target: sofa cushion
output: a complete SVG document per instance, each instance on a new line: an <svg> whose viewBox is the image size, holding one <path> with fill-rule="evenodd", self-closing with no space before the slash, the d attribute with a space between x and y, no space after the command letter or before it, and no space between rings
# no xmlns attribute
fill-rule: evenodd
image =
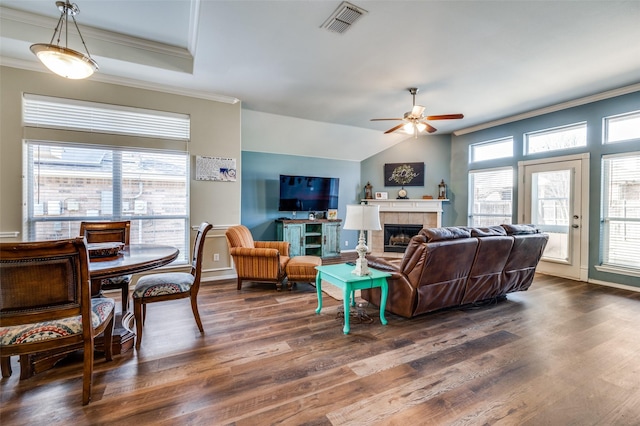
<svg viewBox="0 0 640 426"><path fill-rule="evenodd" d="M539 231L534 225L530 224L502 224L501 227L503 227L508 235L517 235L532 234L539 233Z"/></svg>
<svg viewBox="0 0 640 426"><path fill-rule="evenodd" d="M469 228L472 237L477 237L498 236L507 236L507 231L501 226L489 226L491 227Z"/></svg>
<svg viewBox="0 0 640 426"><path fill-rule="evenodd" d="M469 238L471 235L470 231L464 228L458 227L444 227L440 228L425 228L420 231L420 234L425 236L427 241L425 242L435 242L440 241L451 240L461 238Z"/></svg>

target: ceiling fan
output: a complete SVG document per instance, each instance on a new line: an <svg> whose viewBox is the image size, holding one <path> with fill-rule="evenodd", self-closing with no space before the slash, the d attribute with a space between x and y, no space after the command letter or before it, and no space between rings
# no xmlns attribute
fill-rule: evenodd
<svg viewBox="0 0 640 426"><path fill-rule="evenodd" d="M430 120L460 119L464 118L463 114L450 114L427 116L422 116L426 107L415 104L415 96L419 89L415 88L408 88L409 91L413 98L413 106L411 111L404 113L404 118L381 118L371 119L371 121L400 120L403 122L384 132L386 134L394 132L398 130L403 129L406 133L413 134L416 139L419 132L426 131L432 133L438 130L425 121Z"/></svg>

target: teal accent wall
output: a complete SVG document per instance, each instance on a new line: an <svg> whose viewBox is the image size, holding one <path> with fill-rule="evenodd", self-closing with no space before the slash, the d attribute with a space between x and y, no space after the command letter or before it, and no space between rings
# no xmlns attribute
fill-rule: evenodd
<svg viewBox="0 0 640 426"><path fill-rule="evenodd" d="M388 185L384 180L383 166L387 163L424 162L425 166L424 186L411 186L405 187L408 193L408 198L419 199L426 195L432 195L435 200L438 196L438 185L443 179L448 186L451 179L450 169L451 157L451 135L431 135L415 138L411 137L361 162L362 187L360 189L360 196L364 197L364 186L367 182L371 183L374 192L387 192L390 199L396 199L398 191L401 187ZM455 211L452 207L456 202L458 196L449 186L448 197L450 201L443 203L443 209L442 222L443 226L451 226L456 222Z"/></svg>
<svg viewBox="0 0 640 426"><path fill-rule="evenodd" d="M279 186L279 174L331 177L339 177L339 199L338 218L345 220L346 205L358 202L358 190L361 186L360 179L360 163L355 161L344 161L307 157L243 151L242 156L242 166L241 223L249 228L255 240L274 240L276 236L275 220L280 217L292 217L292 212L278 212ZM346 250L353 250L357 243L357 232L341 230L341 249ZM296 218L304 218L307 214L299 212ZM349 245L344 245L347 240Z"/></svg>
<svg viewBox="0 0 640 426"><path fill-rule="evenodd" d="M603 117L640 110L640 91L629 94L563 110L459 136L451 136L451 178L450 189L456 196L452 207L454 211L451 216L455 219L454 225L466 225L468 214L468 174L470 170L506 166L514 166L514 180L517 179L517 162L522 161L590 152L589 202L589 279L640 287L640 278L597 271L595 266L600 264L601 226L600 222L601 198L601 163L602 155L627 152L640 151L640 140L607 145L602 145L603 131ZM524 156L523 143L524 133L572 124L579 122L587 122L587 147ZM501 138L514 136L514 157L483 162L470 166L468 161L470 144ZM515 183L513 221L517 224L516 215L518 193Z"/></svg>

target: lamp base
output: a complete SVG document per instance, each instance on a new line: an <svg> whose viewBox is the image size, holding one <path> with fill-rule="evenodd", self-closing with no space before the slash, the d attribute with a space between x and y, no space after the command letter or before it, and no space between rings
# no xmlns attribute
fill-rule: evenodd
<svg viewBox="0 0 640 426"><path fill-rule="evenodd" d="M367 276L371 274L369 270L368 265L366 258L358 258L356 261L356 266L352 273L353 274L357 276Z"/></svg>

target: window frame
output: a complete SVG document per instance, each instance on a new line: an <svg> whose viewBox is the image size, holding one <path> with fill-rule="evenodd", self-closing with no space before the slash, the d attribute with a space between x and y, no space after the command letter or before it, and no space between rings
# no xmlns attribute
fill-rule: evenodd
<svg viewBox="0 0 640 426"><path fill-rule="evenodd" d="M481 142L471 144L469 147L469 164L479 163L482 162L502 159L507 158L514 158L514 136L506 136L508 137L499 138ZM511 145L511 152L509 155L497 157L481 159L482 160L476 160L474 154L474 148L482 146L496 145L507 141L510 141Z"/></svg>
<svg viewBox="0 0 640 426"><path fill-rule="evenodd" d="M636 141L640 141L640 133L635 137L624 139L612 141L609 140L609 134L610 122L614 120L618 120L623 119L626 117L634 117L632 118L640 120L640 110L636 110L638 111L634 111L608 116L603 118L603 136L602 141L603 145L613 145L621 143L631 142Z"/></svg>
<svg viewBox="0 0 640 426"><path fill-rule="evenodd" d="M39 223L52 223L57 222L69 224L84 221L109 220L152 221L175 220L185 222L182 231L180 257L171 264L178 265L187 264L190 241L190 157L188 152L177 150L155 149L101 145L51 141L31 140L25 140L23 146L23 161L25 170L23 196L23 218L24 227L23 231L26 239L31 241L36 239L36 228ZM101 171L111 182L111 213L100 212L98 216L84 214L52 216L36 214L34 187L36 177L34 168L36 161L31 158L30 152L34 147L43 145L58 148L75 148L104 151L109 151L113 153L113 168L107 172ZM184 214L168 214L160 215L146 212L137 214L133 208L129 213L123 211L124 201L122 187L126 174L122 166L124 152L136 154L169 155L184 162L185 171L184 176L185 199ZM85 194L78 194L78 199Z"/></svg>
<svg viewBox="0 0 640 426"><path fill-rule="evenodd" d="M469 170L468 175L468 192L469 196L468 201L468 209L467 226L473 227L484 226L475 224L474 218L479 217L503 217L506 215L500 214L477 214L474 212L475 200L475 194L474 187L475 182L474 175L481 173L487 173L505 171L511 171L511 184L510 188L511 192L511 198L510 203L511 211L509 215L508 222L509 224L513 223L514 209L514 194L515 190L514 177L516 176L515 171L513 166L507 166L505 167L500 167L483 169Z"/></svg>
<svg viewBox="0 0 640 426"><path fill-rule="evenodd" d="M611 216L609 213L609 199L610 193L609 189L610 185L608 180L609 176L607 162L612 159L627 157L636 157L640 158L640 150L633 152L629 152L606 155L603 155L601 159L601 182L602 186L601 193L601 213L600 224L602 240L600 246L600 265L596 265L595 268L600 271L640 277L640 264L637 266L620 263L614 263L610 262L608 256L610 252L610 241L609 237L611 233L609 225L612 221L636 224L640 225L640 218L630 218Z"/></svg>
<svg viewBox="0 0 640 426"><path fill-rule="evenodd" d="M526 156L537 155L554 152L572 150L585 149L588 145L588 125L587 121L578 122L534 131L524 133L523 138L523 155ZM584 128L585 136L584 141L584 145L578 145L569 147L565 147L542 150L531 152L530 147L530 137L540 135L547 134L558 133L564 130L580 129Z"/></svg>

